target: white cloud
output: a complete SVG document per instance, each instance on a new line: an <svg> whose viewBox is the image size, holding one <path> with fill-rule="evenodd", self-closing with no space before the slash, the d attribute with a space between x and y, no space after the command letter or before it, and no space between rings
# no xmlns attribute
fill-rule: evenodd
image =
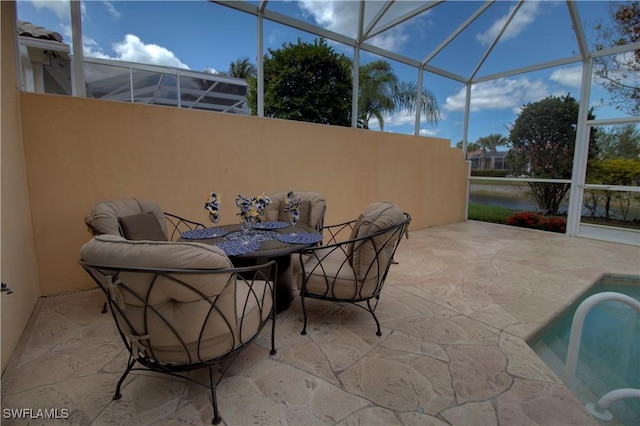
<svg viewBox="0 0 640 426"><path fill-rule="evenodd" d="M566 86L575 87L581 87L582 75L582 65L559 69L552 72L550 79L559 83Z"/></svg>
<svg viewBox="0 0 640 426"><path fill-rule="evenodd" d="M29 0L32 5L39 11L44 9L45 10L49 10L55 13L58 18L63 21L68 22L71 20L70 2L69 0ZM83 18L87 18L85 3L81 1L80 6L81 14Z"/></svg>
<svg viewBox="0 0 640 426"><path fill-rule="evenodd" d="M137 35L127 34L122 42L116 43L112 46L117 55L115 59L133 62L137 62L149 64L161 65L189 69L187 65L183 63L176 57L174 53L163 47L155 44L145 44Z"/></svg>
<svg viewBox="0 0 640 426"><path fill-rule="evenodd" d="M107 9L114 19L119 19L121 15L121 14L110 1L103 1L103 3Z"/></svg>
<svg viewBox="0 0 640 426"><path fill-rule="evenodd" d="M311 0L302 0L298 4L305 16L311 16L317 25L340 34L343 34L353 38L357 37L358 7L358 2L330 0L323 1ZM406 23L405 23L372 38L368 42L380 48L392 51L396 51L405 42L410 38L409 34L406 29ZM408 6L413 8L414 6L408 2Z"/></svg>
<svg viewBox="0 0 640 426"><path fill-rule="evenodd" d="M126 35L123 41L113 44L112 48L117 55L112 56L104 52L95 40L83 33L83 54L88 57L92 57L104 59L111 59L189 69L187 65L181 62L179 58L172 52L166 48L155 44L145 44L138 36L130 34ZM60 1L44 0L30 0L37 9L48 9L54 12L62 21L68 21L70 17L69 0ZM104 1L102 2L112 16L116 19L121 16L120 12L114 6L111 1ZM62 31L71 46L72 35L71 26L67 24L61 24ZM81 11L85 16L86 10L81 2Z"/></svg>
<svg viewBox="0 0 640 426"><path fill-rule="evenodd" d="M405 126L410 125L413 127L415 123L415 115L407 114L406 111L397 111L390 115L386 115L383 117L384 121L384 125L385 131L389 131L389 127ZM380 129L380 123L375 117L371 117L369 123L369 128L374 129Z"/></svg>
<svg viewBox="0 0 640 426"><path fill-rule="evenodd" d="M438 129L420 129L419 131L419 135L424 136L437 136L439 133Z"/></svg>
<svg viewBox="0 0 640 426"><path fill-rule="evenodd" d="M390 30L378 35L371 39L371 44L383 49L391 51L395 51L405 42L409 39L409 35L402 30L401 26Z"/></svg>
<svg viewBox="0 0 640 426"><path fill-rule="evenodd" d="M112 59L101 50L98 45L96 41L88 37L83 36L83 55L86 57L91 57L103 59Z"/></svg>
<svg viewBox="0 0 640 426"><path fill-rule="evenodd" d="M68 0L31 0L31 2L35 8L39 10L43 9L47 9L55 13L60 19L65 20L70 20L70 6Z"/></svg>
<svg viewBox="0 0 640 426"><path fill-rule="evenodd" d="M405 110L403 110L392 113L394 114L384 116L384 132L396 132L395 128L402 127L401 132L405 134L413 134L413 130L415 125L415 114L409 113ZM419 134L425 136L434 136L439 133L439 129L429 129L421 128L419 130ZM380 129L379 121L373 117L369 120L369 129ZM424 126L424 118L420 121Z"/></svg>
<svg viewBox="0 0 640 426"><path fill-rule="evenodd" d="M356 34L356 26L358 9L357 4L349 2L330 0L323 1L307 0L301 0L298 4L304 14L309 15L314 19L316 23L322 27L338 33L345 34L354 37Z"/></svg>
<svg viewBox="0 0 640 426"><path fill-rule="evenodd" d="M506 40L512 38L514 38L523 31L525 27L532 23L535 19L538 13L539 5L537 1L527 1L522 6L503 34L500 40ZM483 44L488 45L492 43L504 26L515 7L515 5L508 10L510 11L494 22L490 28L483 32L476 35L476 39Z"/></svg>
<svg viewBox="0 0 640 426"><path fill-rule="evenodd" d="M189 69L189 66L181 62L179 58L172 52L164 47L153 44L144 44L137 35L127 34L122 42L113 44L112 47L116 54L115 56L111 56L105 53L95 40L83 34L83 56L104 59L118 60L141 63L174 67L179 68ZM64 26L64 33L69 35L69 39L71 39L71 30L70 26Z"/></svg>
<svg viewBox="0 0 640 426"><path fill-rule="evenodd" d="M104 59L118 60L173 67L179 68L190 69L189 66L181 62L179 58L172 52L164 47L153 44L145 44L138 36L130 34L126 35L123 41L113 44L112 47L116 55L112 56L104 52L104 51L95 40L83 33L83 56ZM73 49L72 38L72 30L70 25L61 25L63 34L69 42L71 49Z"/></svg>
<svg viewBox="0 0 640 426"><path fill-rule="evenodd" d="M282 33L279 29L273 29L268 36L268 45L273 47L276 43L278 43Z"/></svg>
<svg viewBox="0 0 640 426"><path fill-rule="evenodd" d="M514 79L499 79L483 83L473 85L471 91L471 103L470 107L471 111L476 111L490 109L500 110L509 109L518 111L522 104L540 100L548 96L548 89L545 83L540 80L536 80L532 81L525 77ZM449 111L463 111L466 93L464 86L455 94L447 98L443 109Z"/></svg>

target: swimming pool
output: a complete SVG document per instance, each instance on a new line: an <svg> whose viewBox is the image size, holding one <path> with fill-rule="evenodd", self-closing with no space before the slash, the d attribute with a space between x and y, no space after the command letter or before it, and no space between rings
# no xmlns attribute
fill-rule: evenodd
<svg viewBox="0 0 640 426"><path fill-rule="evenodd" d="M576 373L576 379L572 390L583 403L595 403L601 397L610 391L622 388L640 388L640 315L631 307L620 302L608 301L596 305L588 314L585 320ZM605 292L619 292L640 300L640 277L611 275L603 278L561 315L544 329L540 336L531 342L531 346L538 355L561 379L564 375L572 319L577 307L584 299L596 293ZM600 422L609 425L640 425L640 399L625 399L612 404L609 409L615 417L611 422Z"/></svg>

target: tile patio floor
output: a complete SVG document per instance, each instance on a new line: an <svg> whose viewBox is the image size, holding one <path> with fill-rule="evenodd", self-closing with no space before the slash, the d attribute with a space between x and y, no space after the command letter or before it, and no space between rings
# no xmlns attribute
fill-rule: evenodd
<svg viewBox="0 0 640 426"><path fill-rule="evenodd" d="M542 425L595 424L582 406L525 342L605 273L640 274L640 248L473 221L410 232L410 238L402 241L376 313L383 326L383 337L376 336L374 322L367 312L353 307L312 300L309 335L300 335L302 316L298 299L277 318L277 355L269 356L268 330L232 362L219 366L224 375L218 387L218 398L224 425L308 425L395 424L446 425ZM40 299L22 340L2 379L2 408L67 408L71 418L56 424L101 425L153 425L211 424L212 412L208 389L179 379L156 374L133 372L125 381L122 400L111 401L115 386L125 367L126 356L109 315L99 313L104 299L97 289ZM2 420L2 424L28 424L24 420Z"/></svg>

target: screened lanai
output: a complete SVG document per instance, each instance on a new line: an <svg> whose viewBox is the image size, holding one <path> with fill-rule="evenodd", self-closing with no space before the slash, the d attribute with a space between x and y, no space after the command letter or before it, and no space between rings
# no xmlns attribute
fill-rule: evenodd
<svg viewBox="0 0 640 426"><path fill-rule="evenodd" d="M594 41L587 38L590 24L581 20L581 11L590 7L589 2L565 1L560 7L554 2L521 2L385 1L342 2L340 11L344 16L334 28L321 27L303 19L283 13L278 2L212 1L256 17L258 56L258 82L262 81L263 38L261 29L264 21L271 21L323 37L353 48L353 63L360 64L360 56L369 53L415 68L417 87L428 87L441 78L452 80L464 86L465 90L462 130L462 150L467 151L469 128L473 124L474 88L485 83L546 69L580 64L582 76L578 99L583 100L578 119L573 172L570 180L550 179L550 183L570 183L567 234L640 244L640 235L634 231L606 229L581 224L584 189L602 189L639 192L638 186L585 185L590 128L598 126L614 126L629 123L640 123L640 117L622 114L589 121L587 106L593 103L591 91L597 80L593 72L595 59L608 56L622 55L640 47L640 43L608 49L594 50ZM508 49L510 34L531 17L533 8L547 9L547 13L561 16L562 19L536 22L540 42L539 49L547 53L544 62L537 62L525 51L512 51L511 55L518 58L519 67L509 68L491 59L501 50ZM403 26L426 15L437 21L439 16L456 16L457 24L442 31L421 49L405 52L386 48L385 39ZM469 39L490 23L487 11L502 7L501 19L492 23L490 30L480 33L488 39L485 49L476 49ZM551 44L546 34L573 40L571 50L560 51ZM354 77L352 125L356 127L358 82L358 68L354 67ZM416 111L414 134L420 134L422 116ZM627 76L631 84L640 85L640 74L636 70L635 75ZM467 58L464 62L450 60L454 55ZM258 96L258 115L263 111ZM416 104L420 104L421 91L418 91Z"/></svg>
<svg viewBox="0 0 640 426"><path fill-rule="evenodd" d="M403 238L379 311L385 328L382 339L370 332L367 312L314 305L317 328L300 336L301 305L278 318L278 358L273 358L259 341L233 363L219 389L225 424L349 424L516 424L591 424L592 420L575 397L527 345L529 339L605 274L638 275L638 247L464 219L469 165L456 145L460 141L470 144L485 133L476 130L488 123L505 134L501 112L551 94L567 94L550 85L541 97L520 97L499 109L486 107L486 102L506 100L496 90L533 91L540 88L538 75L584 79L583 63L589 66L600 53L582 53L571 17L581 22L586 46L595 42L587 17L601 2L374 2L206 2L38 2L1 2L3 62L2 178L2 279L12 293L2 291L3 406L25 414L39 408L67 409L77 423L211 423L209 393L172 378L136 374L120 401L112 401L114 386L126 361L101 311L104 300L78 266L79 248L91 238L82 219L96 202L126 195L158 200L165 209L198 220L207 221L201 198L214 189L223 195L222 222L238 223L233 196L290 188L322 190L330 201L325 224L358 217L362 206L376 199L393 199L414 217L408 238ZM313 39L323 35L334 49L363 65L379 57L390 62L400 78L438 93L442 114L437 126L417 116L409 117L407 135L394 125L397 117L385 117L385 128L358 129L141 104L126 100L83 99L92 81L86 64L172 68L174 73L196 73L210 66L222 71L229 60L248 56L253 62L288 42ZM72 95L30 93L19 85L20 48L13 26L22 6L62 4L56 11L73 18L72 34L54 22L30 20L65 35L72 78ZM586 129L639 124L636 116L612 110L580 123L584 151ZM147 58L126 56L123 41L173 54L173 65L145 62ZM599 106L603 88L591 83L570 93ZM536 49L511 48L522 38L532 41ZM572 236L588 234L578 216ZM230 53L218 63L206 62L227 49ZM527 31L504 30L506 21ZM131 26L114 35L116 27L126 21ZM153 34L136 32L153 23ZM184 55L183 46L194 50L192 59ZM571 48L552 41L568 38ZM620 48L603 51L615 56ZM121 50L107 50L115 42Z"/></svg>
<svg viewBox="0 0 640 426"><path fill-rule="evenodd" d="M591 128L613 133L625 126L633 126L637 132L640 121L637 112L616 108L614 96L604 90L601 77L595 72L598 60L628 57L640 47L640 41L613 47L602 45L597 28L611 23L604 2L574 1L549 2L527 1L366 1L289 2L270 1L210 1L211 25L216 27L229 11L244 16L235 32L254 35L254 50L250 56L256 60L257 76L257 115L264 116L264 91L263 59L274 46L268 40L272 33L287 30L304 41L323 36L337 50L349 56L355 66L378 58L390 61L404 79L415 83L416 87L429 90L446 86L453 88L438 100L442 107L439 125L455 122L455 131L444 134L438 133L439 126L429 122L417 112L412 118L402 117L412 134L438 136L450 139L452 146L459 142L464 153L477 134L476 127L492 121L497 132L506 133L514 121L501 121L491 108L483 108L495 87L516 86L513 90L535 92L543 74L557 81L572 79L578 85L550 87L545 94L562 95L568 92L580 102L572 175L559 179L549 179L532 176L499 178L513 181L570 184L567 206L567 234L640 245L640 235L634 230L589 225L582 222L585 206L585 191L605 190L634 195L640 193L637 184L620 185L615 182L590 183L586 180ZM73 66L76 93L84 94L96 84L89 81L89 67ZM82 26L80 3L71 2L71 18L74 40L81 40ZM352 126L357 127L358 105L359 67L353 66ZM622 77L629 86L638 86L640 78L636 67ZM233 44L235 36L223 39L212 37L209 44ZM76 59L85 57L79 43L75 43L72 54ZM528 49L516 42L519 38L528 38ZM201 88L192 88L195 97L203 96ZM416 104L421 104L422 90L416 92ZM509 106L515 111L522 107L522 103ZM595 118L588 119L591 110L596 111Z"/></svg>

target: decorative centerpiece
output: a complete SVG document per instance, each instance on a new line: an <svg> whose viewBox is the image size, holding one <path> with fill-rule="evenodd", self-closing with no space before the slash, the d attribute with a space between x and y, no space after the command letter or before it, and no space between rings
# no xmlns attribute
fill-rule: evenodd
<svg viewBox="0 0 640 426"><path fill-rule="evenodd" d="M188 229L179 233L183 239L194 240L198 240L216 238L224 236L227 232L225 229L216 227L208 227L196 226L192 229ZM208 213L209 220L214 224L217 224L220 218L220 199L216 193L212 192L208 200L204 204L204 208Z"/></svg>
<svg viewBox="0 0 640 426"><path fill-rule="evenodd" d="M299 219L299 209L302 199L298 196L293 191L289 191L285 198L285 204L284 211L288 212L290 221L294 228Z"/></svg>
<svg viewBox="0 0 640 426"><path fill-rule="evenodd" d="M243 231L247 232L251 229L253 225L262 222L265 209L271 203L271 199L264 193L260 195L250 198L239 195L236 198L236 204L240 210L239 214L241 218L243 227Z"/></svg>
<svg viewBox="0 0 640 426"><path fill-rule="evenodd" d="M219 220L219 215L220 201L218 196L216 193L212 192L208 201L204 205L204 209L208 211L209 220L214 224L217 224Z"/></svg>

